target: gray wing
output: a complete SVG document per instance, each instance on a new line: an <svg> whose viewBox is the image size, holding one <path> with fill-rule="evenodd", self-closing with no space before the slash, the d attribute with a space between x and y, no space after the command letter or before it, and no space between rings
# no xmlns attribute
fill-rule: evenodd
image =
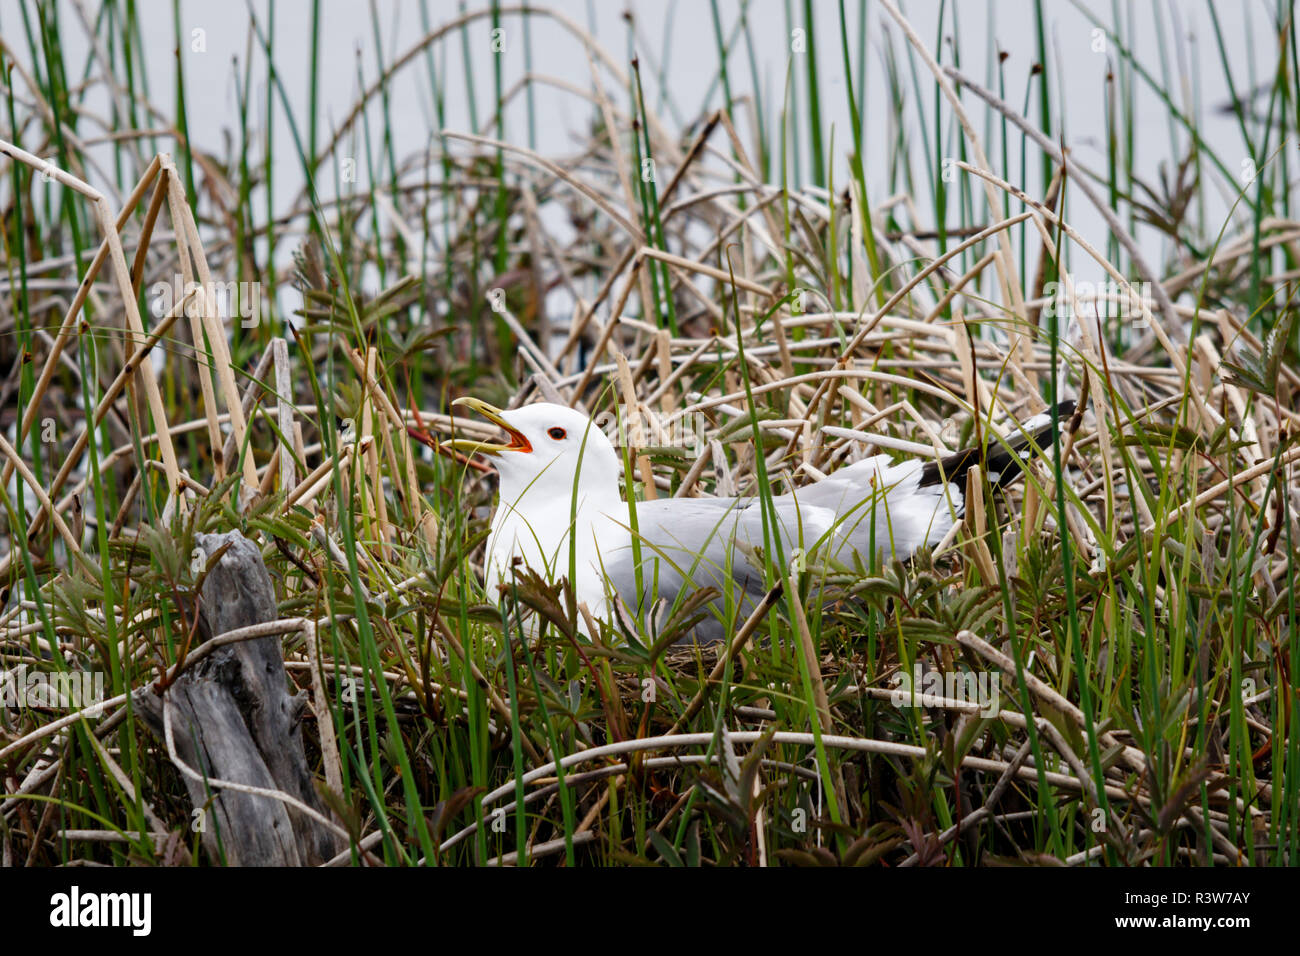
<svg viewBox="0 0 1300 956"><path fill-rule="evenodd" d="M892 465L886 454L849 464L821 481L773 499L786 557L797 546L852 566L856 560L869 565L869 556L909 558L918 547L938 545L964 513L963 491L968 469L983 461L993 487L1003 487L1023 475L1024 463L1038 448L1051 443L1052 427L1048 416L1038 416L1020 426L1022 434L1001 445L963 450L938 462L911 460ZM741 622L765 592L763 570L750 562L754 547L763 548L764 534L760 501L753 498L673 498L637 504L643 586L639 603L632 552L629 546L601 552L607 576L627 606L642 613L660 598L674 602L688 581L693 588L713 587L731 596ZM722 621L711 617L696 627L696 639L710 642L725 637ZM1056 413L1061 422L1075 413L1074 402L1062 402ZM714 603L724 609L725 598ZM618 522L626 527L626 514Z"/></svg>
<svg viewBox="0 0 1300 956"><path fill-rule="evenodd" d="M710 615L696 627L695 639L710 642L725 637L722 619L725 615L728 594L738 622L743 621L766 591L763 568L754 564L766 550L760 500L753 498L673 498L639 502L636 509L641 555L642 590L639 612L633 548L623 545L601 553L605 574L628 608L642 614L661 597L672 606L689 580L689 590L713 586L723 595L714 602L718 616ZM833 514L785 496L773 496L782 549L787 558L795 547L809 549L824 535L833 522ZM626 524L627 516L620 516L620 524Z"/></svg>
<svg viewBox="0 0 1300 956"><path fill-rule="evenodd" d="M801 508L817 507L834 513L833 529L822 546L821 553L851 567L857 561L869 567L872 550L884 562L892 555L906 560L922 545L933 547L945 537L962 513L964 480L942 482L937 471L931 476L922 462L913 460L891 466L887 456L878 456L843 467L833 475L798 491Z"/></svg>
<svg viewBox="0 0 1300 956"><path fill-rule="evenodd" d="M880 455L843 467L825 479L799 491L801 509L814 506L830 510L835 516L834 529L822 551L851 565L856 557L866 563L873 549L884 559L891 554L906 560L921 546L933 547L944 539L965 511L964 493L970 468L981 464L993 489L1009 486L1024 474L1027 461L1053 441L1052 415L1044 412L1022 423L1006 442L969 447L936 461L909 460L891 465L888 456ZM1057 406L1056 419L1062 423L1076 414L1076 402L1064 401Z"/></svg>

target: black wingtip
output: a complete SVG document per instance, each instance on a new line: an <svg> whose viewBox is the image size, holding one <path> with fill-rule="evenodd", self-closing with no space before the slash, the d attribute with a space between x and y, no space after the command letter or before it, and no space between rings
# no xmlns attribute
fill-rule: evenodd
<svg viewBox="0 0 1300 956"><path fill-rule="evenodd" d="M922 470L920 481L922 487L944 481L964 487L967 472L983 460L990 484L995 488L1007 486L1023 474L1025 462L1033 455L1050 447L1053 436L1052 414L1050 410L1033 417L1015 434L1007 438L1007 448L1000 444L992 444L982 456L979 445L964 449L937 461L927 463ZM1077 402L1068 399L1058 402L1055 408L1055 420L1064 430L1076 412ZM1030 423L1046 418L1043 424Z"/></svg>

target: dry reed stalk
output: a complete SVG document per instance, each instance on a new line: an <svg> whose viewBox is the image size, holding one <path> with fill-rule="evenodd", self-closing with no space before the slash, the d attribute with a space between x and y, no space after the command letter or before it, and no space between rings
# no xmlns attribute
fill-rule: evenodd
<svg viewBox="0 0 1300 956"><path fill-rule="evenodd" d="M218 313L212 277L192 211L185 201L183 186L168 156L163 163L170 194L176 198L173 208L181 220L173 222L179 250L187 244L204 298L202 320L216 374L237 448L244 449L247 427L234 374L225 328ZM243 500L247 500L259 486L252 456L245 454L243 458Z"/></svg>

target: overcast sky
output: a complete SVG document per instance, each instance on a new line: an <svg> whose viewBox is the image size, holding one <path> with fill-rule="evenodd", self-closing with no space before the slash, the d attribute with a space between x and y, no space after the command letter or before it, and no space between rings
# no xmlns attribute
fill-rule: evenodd
<svg viewBox="0 0 1300 956"><path fill-rule="evenodd" d="M303 0L275 4L272 26L269 3L240 4L182 0L180 34L192 139L222 157L238 134L236 68L253 56L254 126L258 136L265 125L266 60L250 29L253 17L273 37L275 60L305 136L311 5ZM583 30L590 30L620 68L625 68L632 48L642 57L648 104L675 131L720 104L717 44L708 3L618 3L561 0L551 5ZM1194 85L1199 83L1204 137L1234 171L1247 156L1234 118L1218 111L1229 98L1206 3L1143 3L1116 3L1137 58L1158 79L1162 74L1157 9L1176 100L1188 109ZM410 49L427 33L420 4L414 0L324 0L320 49L321 141L349 113L361 84L369 85L378 75L373 9L386 64ZM1046 0L1054 106L1064 105L1064 136L1082 162L1104 169L1104 75L1118 55L1114 37L1098 33L1086 10L1109 26L1115 13L1111 2ZM1037 61L1034 7L1024 0L965 0L947 7L945 43L952 37L952 9L957 11L962 69L984 83L994 50L1004 51L1007 99L1022 104L1030 66ZM493 88L490 21L482 18L431 47L447 103L447 130L471 129L467 84L472 80L479 127L487 125ZM867 18L867 104L864 133L868 183L874 202L885 198L892 143L886 135L885 8L870 1ZM791 63L803 85L807 64L792 50L784 0L752 0L747 8L761 94L768 109L779 102ZM838 182L843 182L850 127L840 45L839 3L816 0L814 26L828 144L833 125ZM398 158L424 148L435 133L428 62L422 54L393 79L389 104ZM1249 89L1272 65L1252 62L1248 52L1271 53L1270 4L1232 0L1217 7L1238 89ZM552 19L531 19L532 71L587 89L591 77L583 47L569 30ZM545 154L566 153L590 121L591 106L571 92L543 84L535 90L537 147ZM141 3L149 84L156 104L172 110L176 36L169 3ZM1174 151L1167 112L1150 89L1139 81L1138 110L1138 173L1152 182ZM275 194L285 203L303 182L283 110L274 104ZM506 89L526 74L521 18L505 15L501 62ZM82 62L86 41L73 0L61 0L62 37L74 64ZM747 95L754 86L747 46L738 42L728 63L733 96ZM904 9L925 43L934 45L939 3L912 1ZM25 49L17 0L0 0L0 29L19 54ZM1071 220L1093 242L1106 243L1103 222L1076 197ZM506 139L526 145L528 137L524 99L519 96L506 115ZM430 0L426 13L433 28L458 18L460 4ZM1210 189L1210 219L1221 220L1227 209L1227 186L1221 182ZM723 32L730 37L742 9L734 0L719 0ZM846 1L855 62L861 25L858 0ZM985 113L968 93L966 100L979 133L985 134ZM376 104L370 115L373 148L377 151L383 121ZM917 60L925 95L920 106L928 118L934 106L931 88ZM905 79L910 123L918 122L909 72ZM912 127L914 168L922 175L920 140ZM637 30L633 40L622 11L633 9ZM1143 243L1161 259L1159 240L1147 235ZM1035 163L1024 186L1039 192ZM995 168L1000 168L997 142L988 144ZM892 43L901 51L900 33L891 24ZM463 45L473 66L467 81ZM365 159L359 158L359 176L366 178ZM107 102L91 98L92 111Z"/></svg>

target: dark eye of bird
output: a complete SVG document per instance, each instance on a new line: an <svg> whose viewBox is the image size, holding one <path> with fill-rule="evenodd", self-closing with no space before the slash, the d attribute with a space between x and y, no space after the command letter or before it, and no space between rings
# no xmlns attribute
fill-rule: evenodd
<svg viewBox="0 0 1300 956"><path fill-rule="evenodd" d="M548 430L548 435L555 440L563 440L566 435L565 429L558 427L553 427Z"/></svg>

